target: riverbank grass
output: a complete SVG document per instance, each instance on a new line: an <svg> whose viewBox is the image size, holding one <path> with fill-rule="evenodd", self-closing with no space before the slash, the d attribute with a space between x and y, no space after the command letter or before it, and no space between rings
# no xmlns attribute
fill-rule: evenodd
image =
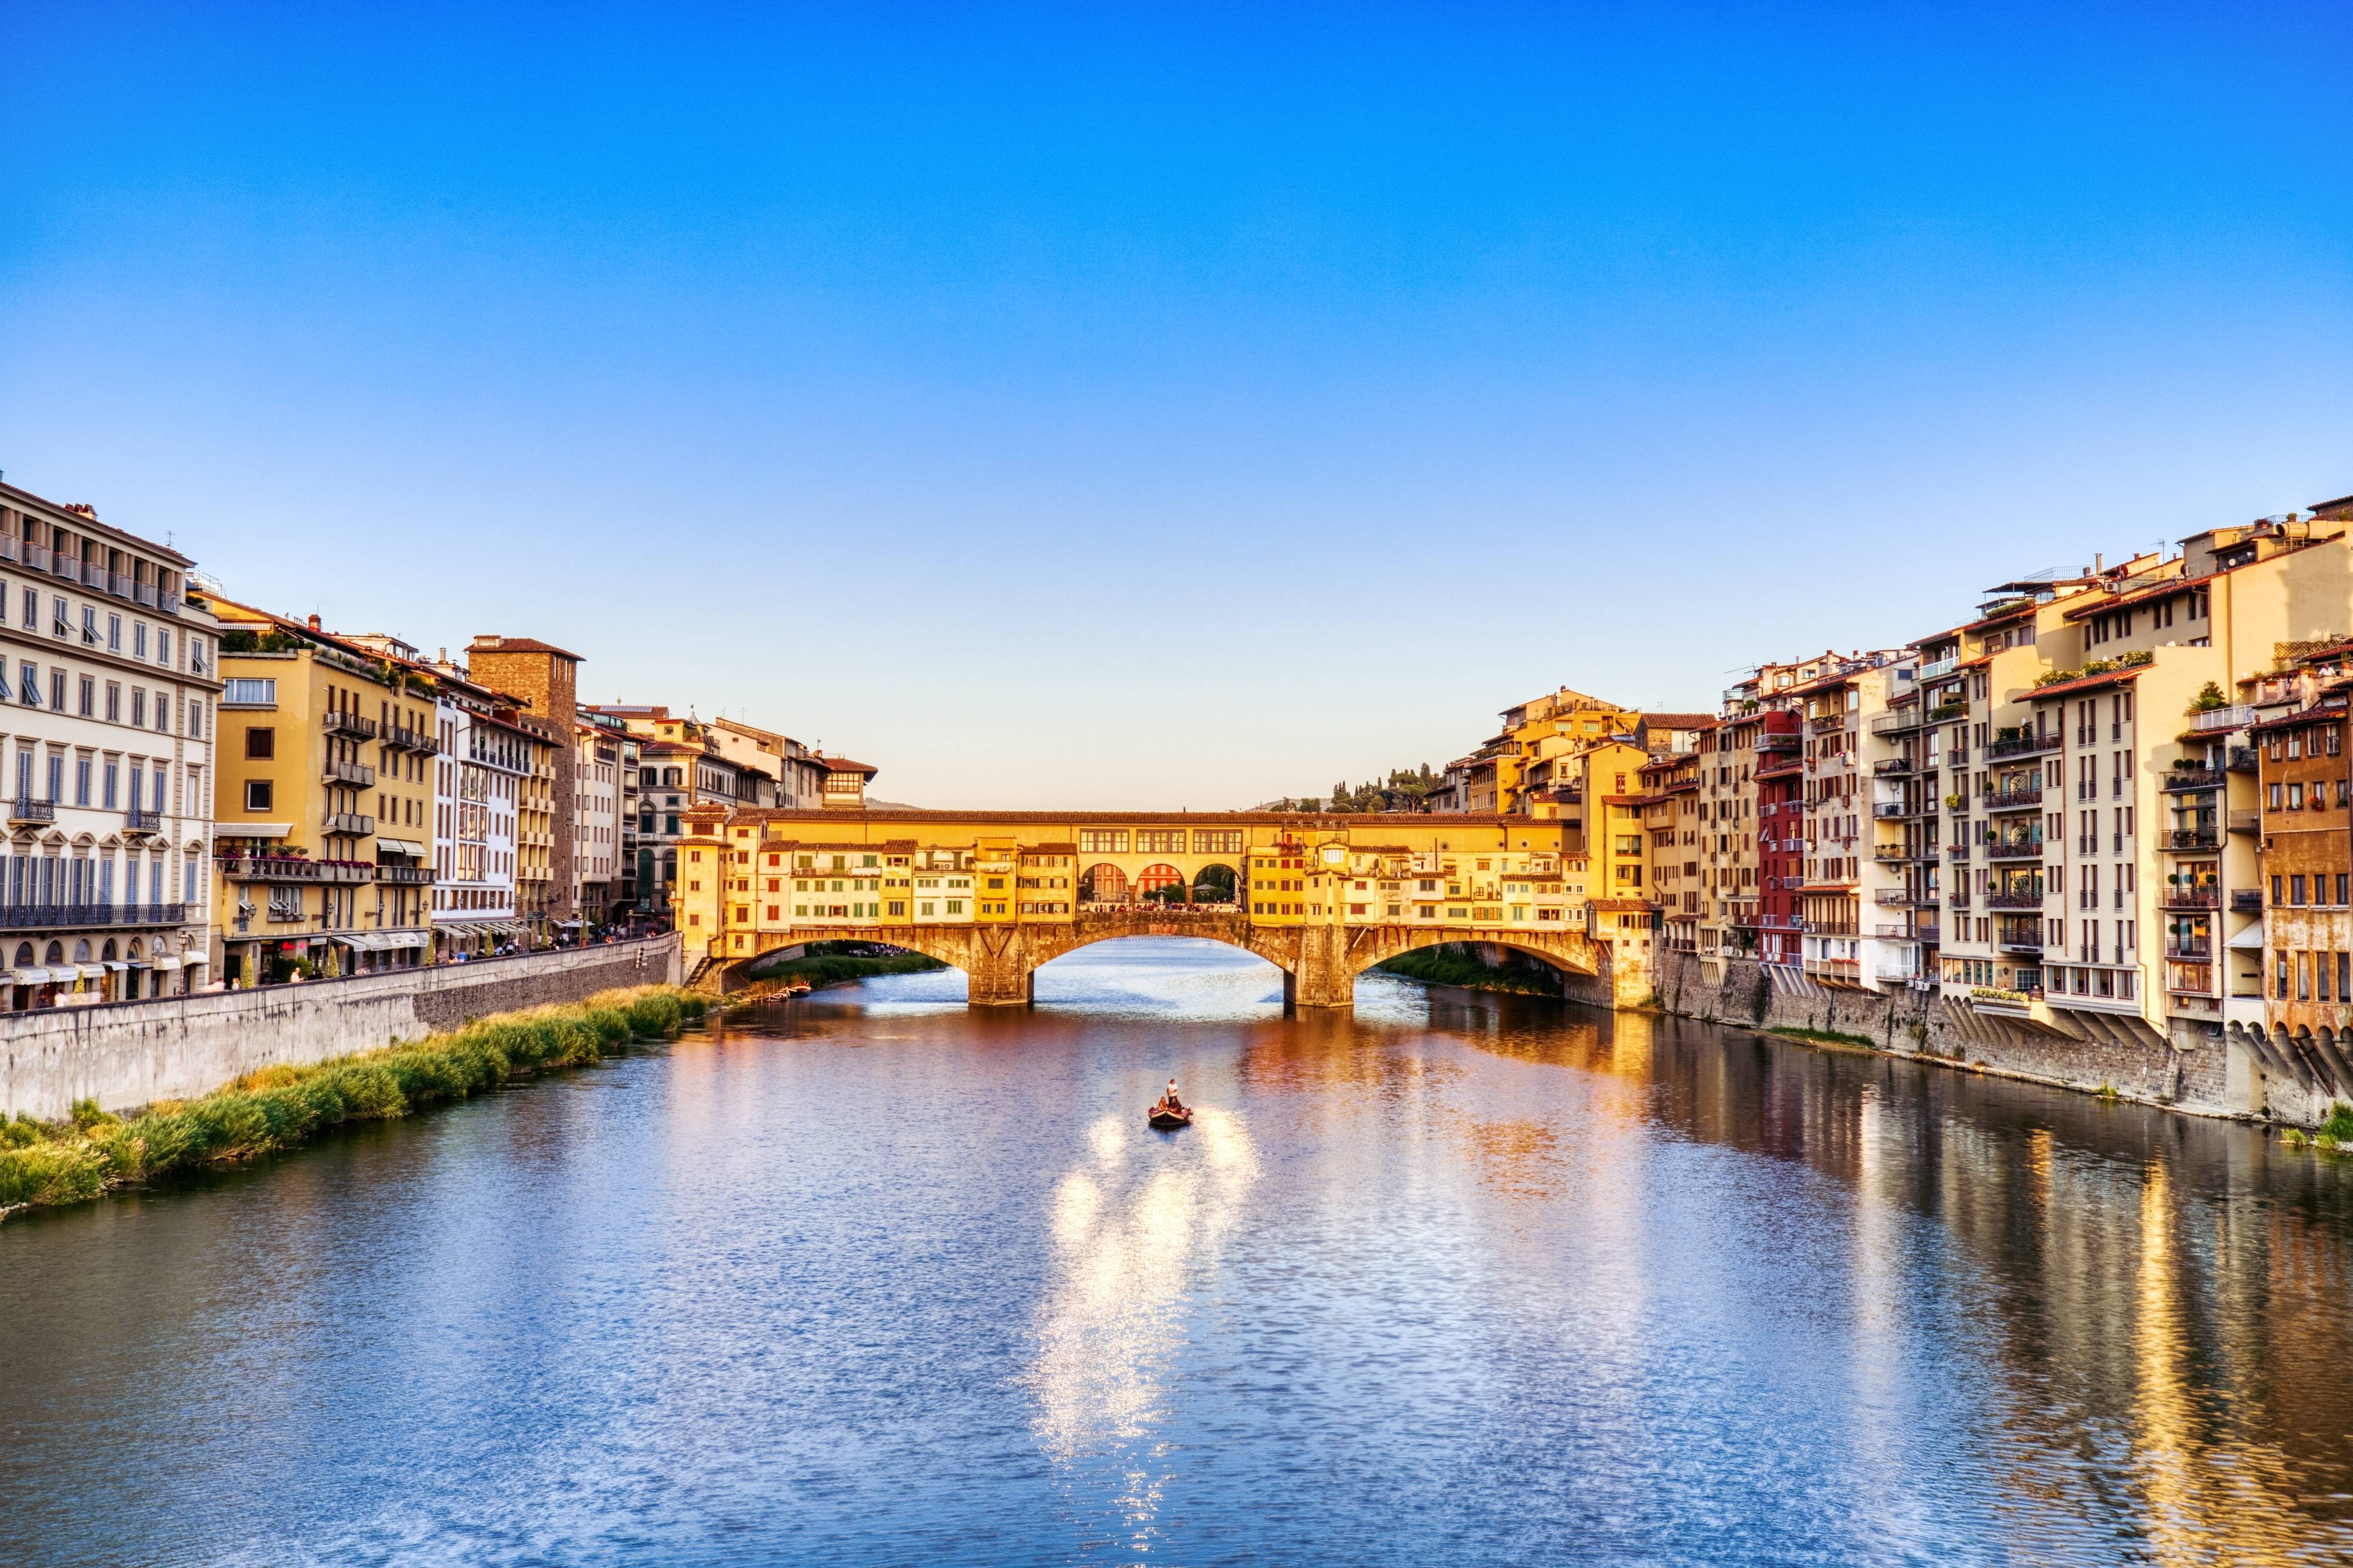
<svg viewBox="0 0 2353 1568"><path fill-rule="evenodd" d="M1526 994L1561 996L1562 985L1556 971L1513 954L1503 965L1490 965L1466 944L1443 943L1412 951L1377 965L1376 969L1429 984Z"/></svg>
<svg viewBox="0 0 2353 1568"><path fill-rule="evenodd" d="M814 987L891 974L929 973L948 967L940 961L917 952L900 951L880 955L856 951L864 944L846 942L811 943L802 957L779 961L759 969L750 976L755 986L802 979Z"/></svg>
<svg viewBox="0 0 2353 1568"><path fill-rule="evenodd" d="M582 1002L491 1016L448 1033L306 1066L274 1067L246 1074L217 1091L195 1100L160 1102L126 1120L108 1113L88 1100L79 1101L65 1122L42 1122L22 1116L0 1125L0 1216L20 1208L84 1202L117 1187L211 1163L287 1150L346 1121L396 1118L438 1101L462 1099L534 1071L587 1065L631 1039L665 1037L704 1013L704 999L667 985L600 992Z"/></svg>
<svg viewBox="0 0 2353 1568"><path fill-rule="evenodd" d="M1867 1037L1841 1031L1787 1026L1767 1027L1762 1032L1768 1035L1793 1039L1815 1045L1852 1047L1873 1050L1878 1049L1877 1042Z"/></svg>

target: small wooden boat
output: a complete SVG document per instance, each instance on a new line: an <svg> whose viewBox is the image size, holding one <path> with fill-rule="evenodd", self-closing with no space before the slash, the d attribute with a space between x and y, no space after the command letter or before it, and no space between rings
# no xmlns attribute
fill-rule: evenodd
<svg viewBox="0 0 2353 1568"><path fill-rule="evenodd" d="M1173 1110L1161 1103L1156 1103L1147 1110L1148 1124L1155 1130L1172 1131L1189 1125L1192 1116L1191 1109L1182 1107Z"/></svg>

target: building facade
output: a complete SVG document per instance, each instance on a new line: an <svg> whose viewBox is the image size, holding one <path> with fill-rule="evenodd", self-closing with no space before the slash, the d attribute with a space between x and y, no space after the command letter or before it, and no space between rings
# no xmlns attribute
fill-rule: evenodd
<svg viewBox="0 0 2353 1568"><path fill-rule="evenodd" d="M435 686L429 677L395 653L322 630L314 616L299 622L212 595L208 600L221 627L220 773L216 809L218 954L223 981L244 984L414 966L427 955Z"/></svg>
<svg viewBox="0 0 2353 1568"><path fill-rule="evenodd" d="M5 743L12 772L5 901L0 901L0 934L8 965L0 985L0 1008L18 1010L181 993L200 986L207 971L214 732L218 686L210 609L187 589L187 557L99 521L92 508L50 502L10 485L0 488L0 700L11 713Z"/></svg>

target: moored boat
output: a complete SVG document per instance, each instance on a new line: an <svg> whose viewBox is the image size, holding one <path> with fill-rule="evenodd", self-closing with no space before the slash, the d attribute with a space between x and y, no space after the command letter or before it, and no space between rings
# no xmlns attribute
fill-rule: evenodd
<svg viewBox="0 0 2353 1568"><path fill-rule="evenodd" d="M1155 1130L1171 1131L1188 1125L1192 1116L1191 1109L1181 1106L1173 1110L1166 1105L1156 1103L1147 1110L1148 1124Z"/></svg>

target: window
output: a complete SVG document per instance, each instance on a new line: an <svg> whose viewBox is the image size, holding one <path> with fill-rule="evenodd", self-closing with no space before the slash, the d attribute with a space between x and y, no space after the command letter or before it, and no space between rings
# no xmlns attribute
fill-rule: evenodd
<svg viewBox="0 0 2353 1568"><path fill-rule="evenodd" d="M96 716L96 682L94 677L83 676L79 678L77 711L79 716L88 718Z"/></svg>
<svg viewBox="0 0 2353 1568"><path fill-rule="evenodd" d="M62 713L68 710L68 671L53 667L50 673L50 705L53 710Z"/></svg>
<svg viewBox="0 0 2353 1568"><path fill-rule="evenodd" d="M245 784L245 810L248 812L265 812L272 809L273 798L273 787L270 780L248 780ZM136 796L134 792L134 809Z"/></svg>
<svg viewBox="0 0 2353 1568"><path fill-rule="evenodd" d="M1082 829L1080 836L1080 848L1082 852L1103 853L1124 853L1128 851L1129 835L1127 829Z"/></svg>
<svg viewBox="0 0 2353 1568"><path fill-rule="evenodd" d="M105 718L108 722L120 722L121 689L119 682L110 681L106 683Z"/></svg>
<svg viewBox="0 0 2353 1568"><path fill-rule="evenodd" d="M276 700L276 681L274 678L263 679L238 678L226 680L221 700L224 706L239 707L274 707Z"/></svg>
<svg viewBox="0 0 2353 1568"><path fill-rule="evenodd" d="M91 802L93 773L93 761L89 755L81 755L76 761L74 803L79 806L89 806Z"/></svg>
<svg viewBox="0 0 2353 1568"><path fill-rule="evenodd" d="M132 688L132 723L133 727L143 729L146 723L146 691L141 688Z"/></svg>
<svg viewBox="0 0 2353 1568"><path fill-rule="evenodd" d="M107 646L111 651L120 653L122 646L122 622L120 615L110 615L108 618Z"/></svg>

